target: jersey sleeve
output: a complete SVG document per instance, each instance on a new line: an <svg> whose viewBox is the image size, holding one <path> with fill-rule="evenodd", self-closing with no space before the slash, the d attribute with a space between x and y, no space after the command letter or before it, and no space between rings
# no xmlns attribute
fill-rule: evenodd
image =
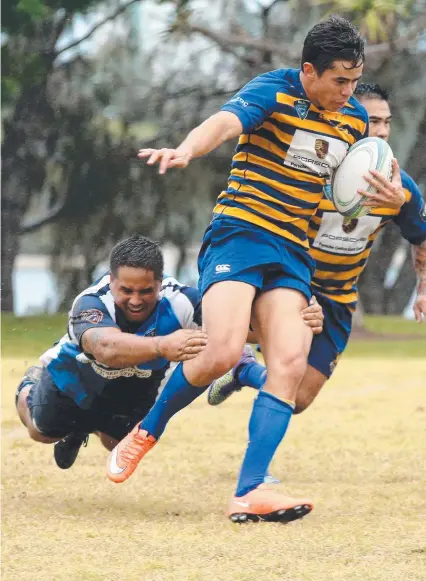
<svg viewBox="0 0 426 581"><path fill-rule="evenodd" d="M400 228L402 236L412 244L417 246L426 240L426 204L419 189L413 180L404 172L402 175L403 188L408 192L408 199L402 207L399 214L395 216L394 221Z"/></svg>
<svg viewBox="0 0 426 581"><path fill-rule="evenodd" d="M80 345L82 336L84 332L91 328L108 327L120 328L112 318L106 306L98 297L91 295L84 295L77 300L72 309L69 317L68 330L70 337Z"/></svg>
<svg viewBox="0 0 426 581"><path fill-rule="evenodd" d="M251 133L255 128L260 126L263 122L275 110L277 103L277 94L278 90L282 90L283 84L283 79L273 76L275 73L269 73L257 77L248 83L221 108L222 111L228 111L234 113L240 121L243 127L243 133Z"/></svg>
<svg viewBox="0 0 426 581"><path fill-rule="evenodd" d="M201 297L198 290L196 288L184 286L180 291L186 298L188 302L183 314L182 321L182 328L196 329L202 326Z"/></svg>

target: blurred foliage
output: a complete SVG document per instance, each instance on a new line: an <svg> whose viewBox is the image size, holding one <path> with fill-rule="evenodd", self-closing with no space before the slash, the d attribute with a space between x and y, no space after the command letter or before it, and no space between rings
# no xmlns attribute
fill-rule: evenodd
<svg viewBox="0 0 426 581"><path fill-rule="evenodd" d="M425 137L425 102L426 76L422 56L415 43L421 30L396 49L396 42L422 22L425 0L343 0L318 4L317 0L293 0L249 5L242 0L230 3L212 0L207 11L199 11L191 0L157 1L171 8L156 46L147 51L142 40L145 22L139 12L125 8L143 6L143 0L99 2L95 0L12 0L3 3L2 110L3 131L2 250L3 310L13 310L12 275L14 260L24 233L27 246L37 247L37 234L50 239L55 270L62 285L64 302L92 280L94 269L108 254L110 246L118 239L138 230L163 242L172 241L180 250L180 265L184 264L188 245L197 244L208 221L215 197L226 184L233 144L228 144L206 157L193 162L185 172L174 171L162 177L135 158L139 147L176 146L189 130L219 108L239 87L258 73L280 66L297 66L301 44L308 29L331 9L348 15L367 31L371 43L384 39L391 39L374 58L367 57L369 80L376 80L395 92L394 109L397 154L415 179L426 182L426 163L421 146ZM400 235L390 232L382 258L372 257L373 266L365 310L383 311L383 278ZM101 33L91 45L79 43L73 32L76 17L80 22L86 13L87 38L95 28ZM392 303L399 312L413 283L412 268L398 290L400 297ZM65 39L73 49L64 52Z"/></svg>
<svg viewBox="0 0 426 581"><path fill-rule="evenodd" d="M353 23L359 27L361 33L372 43L384 42L390 40L395 30L398 19L408 18L412 13L417 0L336 0L331 2L328 0L316 0L317 4L324 6L328 9L328 13L338 13L350 19Z"/></svg>

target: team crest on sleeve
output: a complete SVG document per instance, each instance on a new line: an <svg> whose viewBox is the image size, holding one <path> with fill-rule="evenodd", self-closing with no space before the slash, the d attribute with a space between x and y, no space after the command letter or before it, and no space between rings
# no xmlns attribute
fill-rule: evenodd
<svg viewBox="0 0 426 581"><path fill-rule="evenodd" d="M316 139L315 142L315 151L319 159L324 159L326 156L329 150L329 142L323 139Z"/></svg>
<svg viewBox="0 0 426 581"><path fill-rule="evenodd" d="M294 102L294 106L299 117L303 120L307 117L311 103L309 101L300 99Z"/></svg>
<svg viewBox="0 0 426 581"><path fill-rule="evenodd" d="M89 310L82 311L79 316L79 319L83 321L87 321L96 324L100 323L102 321L104 314L98 309L87 309Z"/></svg>

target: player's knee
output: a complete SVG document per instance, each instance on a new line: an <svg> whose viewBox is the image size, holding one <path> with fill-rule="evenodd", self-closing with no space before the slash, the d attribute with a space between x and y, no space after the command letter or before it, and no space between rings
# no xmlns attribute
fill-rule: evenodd
<svg viewBox="0 0 426 581"><path fill-rule="evenodd" d="M290 352L287 354L279 358L276 363L272 366L271 371L268 369L268 378L271 377L271 373L276 377L277 380L290 381L299 383L302 379L306 371L307 365L307 361L305 356L295 352Z"/></svg>
<svg viewBox="0 0 426 581"><path fill-rule="evenodd" d="M32 440L37 442L40 443L50 444L55 442L60 438L54 438L43 435L38 429L36 429L32 422L27 425L27 430L29 435Z"/></svg>
<svg viewBox="0 0 426 581"><path fill-rule="evenodd" d="M306 410L312 403L314 401L315 397L311 397L303 396L299 397L299 394L296 399L295 405L294 414L299 414Z"/></svg>
<svg viewBox="0 0 426 581"><path fill-rule="evenodd" d="M213 378L219 377L227 372L238 363L242 353L242 345L233 345L228 343L211 349L208 355L206 367Z"/></svg>

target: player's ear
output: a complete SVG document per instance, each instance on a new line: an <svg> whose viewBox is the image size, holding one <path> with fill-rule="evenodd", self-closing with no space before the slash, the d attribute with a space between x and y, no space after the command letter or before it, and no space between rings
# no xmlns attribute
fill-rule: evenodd
<svg viewBox="0 0 426 581"><path fill-rule="evenodd" d="M305 75L310 78L315 78L316 74L316 70L312 63L306 62L302 64L302 70L304 74Z"/></svg>

